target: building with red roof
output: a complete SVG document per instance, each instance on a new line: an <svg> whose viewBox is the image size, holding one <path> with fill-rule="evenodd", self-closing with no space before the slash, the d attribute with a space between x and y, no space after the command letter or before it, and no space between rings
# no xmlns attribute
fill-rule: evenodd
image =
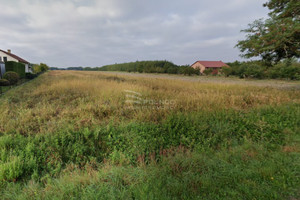
<svg viewBox="0 0 300 200"><path fill-rule="evenodd" d="M0 62L4 62L11 61L23 63L25 66L25 72L32 72L32 70L29 62L22 58L16 55L11 53L11 50L9 50L5 51L0 49Z"/></svg>
<svg viewBox="0 0 300 200"><path fill-rule="evenodd" d="M213 71L213 73L218 73L221 68L222 70L222 67L229 67L229 66L221 61L197 61L192 65L190 66L195 69L199 69L202 75L206 69L212 69Z"/></svg>

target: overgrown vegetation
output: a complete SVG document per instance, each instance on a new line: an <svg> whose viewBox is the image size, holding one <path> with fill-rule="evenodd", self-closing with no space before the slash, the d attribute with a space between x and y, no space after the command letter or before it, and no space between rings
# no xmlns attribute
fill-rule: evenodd
<svg viewBox="0 0 300 200"><path fill-rule="evenodd" d="M299 198L299 157L300 92L295 88L281 89L219 83L208 84L176 80L158 79L117 76L99 72L74 72L52 71L42 75L28 84L10 91L0 98L0 193L1 199L63 199L67 198L84 199L203 199L276 199ZM139 92L139 97L144 100L142 104L127 103L128 91Z"/></svg>
<svg viewBox="0 0 300 200"><path fill-rule="evenodd" d="M34 74L39 74L45 72L49 70L49 66L48 65L44 63L39 63L41 64L34 64L33 66L33 70Z"/></svg>
<svg viewBox="0 0 300 200"><path fill-rule="evenodd" d="M265 67L267 66L263 63L259 61L243 62L238 62L238 61L228 64L232 67L227 69L223 68L222 71L225 76L237 76L241 78L246 78L267 79L283 79L296 80L300 80L300 63L295 60L284 60L271 67Z"/></svg>
<svg viewBox="0 0 300 200"><path fill-rule="evenodd" d="M192 68L189 67L191 66L178 66L172 63L173 62L163 61L137 61L135 62L125 63L109 65L104 66L100 68L97 69L100 71L123 71L130 72L151 73L158 73L179 74L183 74L187 75L198 74L199 76L199 70L196 70Z"/></svg>

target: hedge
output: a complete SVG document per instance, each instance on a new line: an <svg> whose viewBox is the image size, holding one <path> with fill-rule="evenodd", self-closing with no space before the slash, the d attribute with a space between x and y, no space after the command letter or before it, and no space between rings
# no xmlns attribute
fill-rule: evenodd
<svg viewBox="0 0 300 200"><path fill-rule="evenodd" d="M19 78L25 78L25 65L22 63L18 63L13 61L9 61L5 63L6 72L7 71L13 71L17 73L19 73L17 74L21 77Z"/></svg>

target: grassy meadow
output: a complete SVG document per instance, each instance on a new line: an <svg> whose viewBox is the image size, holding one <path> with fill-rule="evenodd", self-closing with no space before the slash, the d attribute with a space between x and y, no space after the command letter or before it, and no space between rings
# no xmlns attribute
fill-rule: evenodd
<svg viewBox="0 0 300 200"><path fill-rule="evenodd" d="M159 77L143 77L99 72L51 71L22 86L12 89L0 98L0 199L186 199L300 199L300 87L277 87L223 82L201 82Z"/></svg>

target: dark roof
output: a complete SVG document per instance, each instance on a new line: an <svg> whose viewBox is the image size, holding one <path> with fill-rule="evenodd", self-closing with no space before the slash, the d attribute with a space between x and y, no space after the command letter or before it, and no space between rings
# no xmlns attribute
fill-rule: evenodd
<svg viewBox="0 0 300 200"><path fill-rule="evenodd" d="M220 68L225 66L229 66L221 61L198 61L193 64L198 63L199 63L208 68Z"/></svg>
<svg viewBox="0 0 300 200"><path fill-rule="evenodd" d="M29 62L24 59L21 58L11 53L4 51L0 49L0 51L16 59L20 62L27 64L29 64Z"/></svg>

